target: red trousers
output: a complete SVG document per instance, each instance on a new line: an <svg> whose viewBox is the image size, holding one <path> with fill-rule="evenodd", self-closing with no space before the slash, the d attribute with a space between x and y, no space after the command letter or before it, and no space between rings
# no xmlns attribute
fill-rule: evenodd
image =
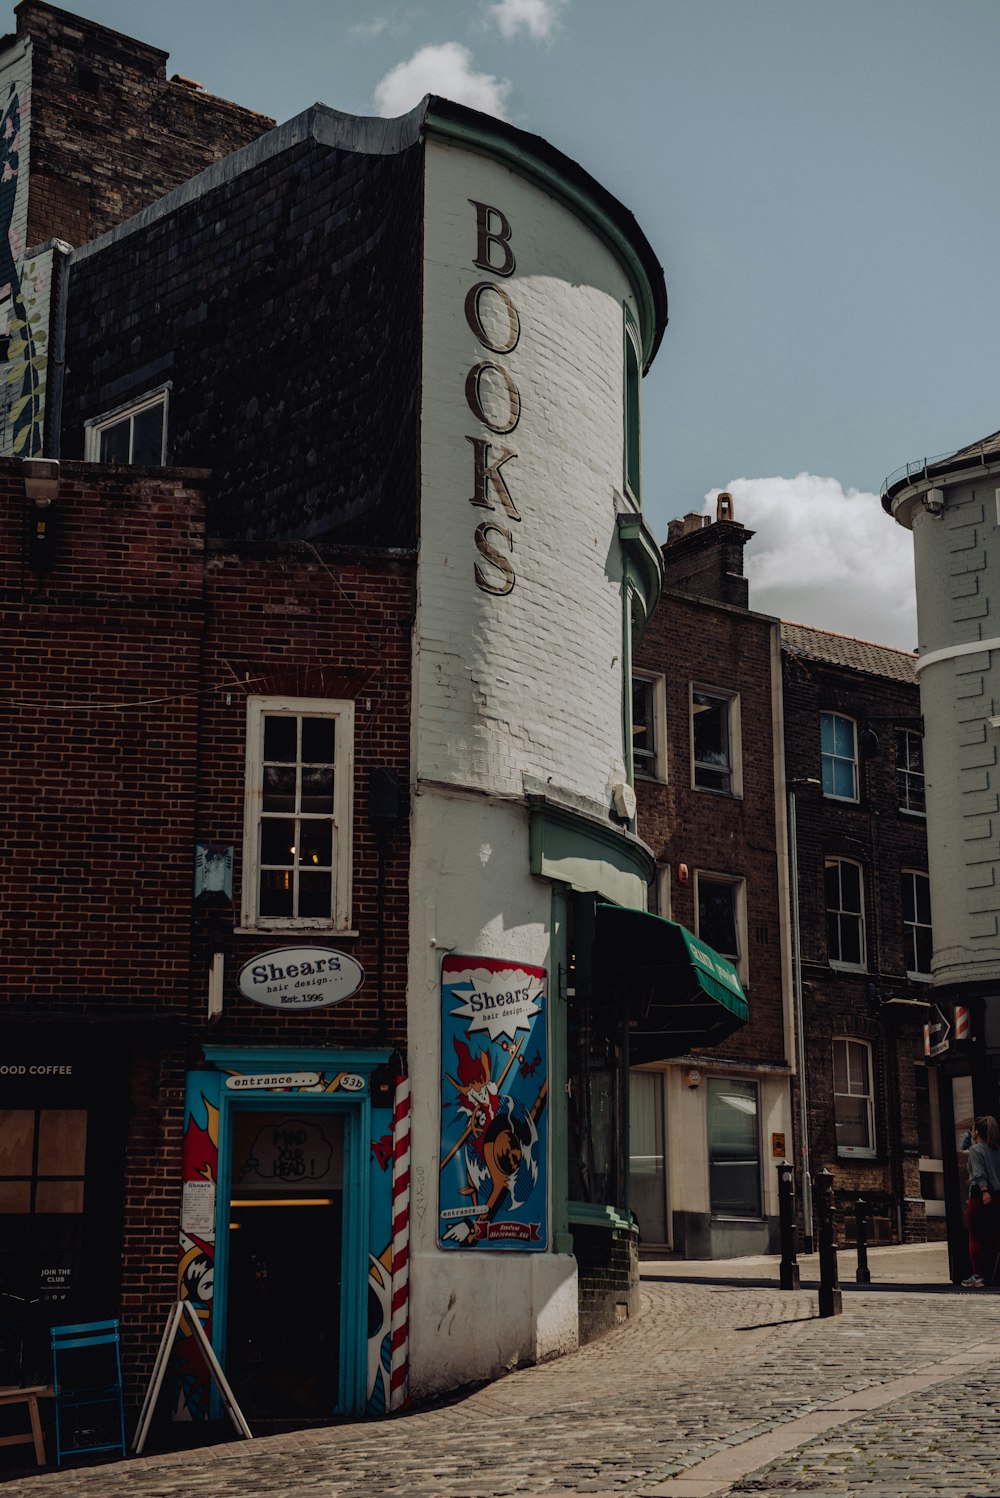
<svg viewBox="0 0 1000 1498"><path fill-rule="evenodd" d="M991 1203L986 1207L978 1195L971 1195L968 1200L966 1212L970 1255L974 1272L989 1283L992 1279L1000 1247L1000 1227L997 1198L991 1196Z"/></svg>

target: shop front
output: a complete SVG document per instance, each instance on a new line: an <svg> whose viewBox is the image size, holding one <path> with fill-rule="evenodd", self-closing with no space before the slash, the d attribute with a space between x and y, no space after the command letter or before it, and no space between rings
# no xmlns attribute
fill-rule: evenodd
<svg viewBox="0 0 1000 1498"><path fill-rule="evenodd" d="M52 1324L116 1315L118 1309L125 1137L126 1073L105 1040L91 1042L75 1032L61 1039L53 1026L32 1035L6 1038L0 1062L0 1385L49 1379L51 1365L47 1329Z"/></svg>
<svg viewBox="0 0 1000 1498"><path fill-rule="evenodd" d="M326 1422L340 1414L381 1413L389 1407L392 1228L393 1081L390 1052L205 1047L205 1068L188 1073L178 1295L193 1303L248 1421ZM189 1335L176 1347L176 1419L202 1419L219 1414L199 1353Z"/></svg>

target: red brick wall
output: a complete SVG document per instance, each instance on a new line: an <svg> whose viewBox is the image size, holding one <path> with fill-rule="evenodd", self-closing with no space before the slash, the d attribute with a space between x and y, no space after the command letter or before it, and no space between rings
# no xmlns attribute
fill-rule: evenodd
<svg viewBox="0 0 1000 1498"><path fill-rule="evenodd" d="M18 461L1 460L0 527L5 647L0 662L6 764L0 894L6 957L0 991L0 1034L44 1024L50 1037L103 1025L128 1109L122 1288L131 1397L140 1397L176 1284L185 1070L199 1062L202 1042L253 1044L406 1045L405 1000L409 856L407 806L413 565L409 558L304 547L205 550L202 473L130 469L121 477L96 466L63 463L59 498L45 517L57 534L52 571L40 579L26 565L27 508ZM287 1017L244 1001L236 987L238 966L287 937L236 935L243 812L246 693L352 697L356 704L354 827L354 936L316 937L355 955L368 975L359 994L336 1008ZM193 909L193 855L199 839L235 845L236 905L209 913ZM367 814L370 766L388 766L400 776L403 816L387 842L385 903L380 905L377 839ZM208 962L219 949L227 956L224 1015L210 1028L206 1016ZM384 1029L375 993L379 917L384 918Z"/></svg>

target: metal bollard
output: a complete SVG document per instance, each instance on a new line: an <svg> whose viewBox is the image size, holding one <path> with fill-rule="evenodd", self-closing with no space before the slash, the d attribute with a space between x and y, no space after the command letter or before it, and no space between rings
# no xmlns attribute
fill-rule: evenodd
<svg viewBox="0 0 1000 1498"><path fill-rule="evenodd" d="M819 1293L819 1317L826 1317L842 1313L842 1294L839 1284L836 1247L834 1241L833 1206L833 1176L825 1167L815 1178L816 1194L815 1202L819 1225L818 1229L820 1276Z"/></svg>
<svg viewBox="0 0 1000 1498"><path fill-rule="evenodd" d="M783 1160L777 1167L779 1178L778 1194L781 1255L780 1266L780 1288L784 1290L800 1290L800 1269L796 1254L796 1239L793 1166L788 1162Z"/></svg>
<svg viewBox="0 0 1000 1498"><path fill-rule="evenodd" d="M867 1251L867 1227L869 1212L868 1203L862 1198L858 1198L855 1205L857 1254L856 1283L861 1284L871 1284L871 1275L868 1264Z"/></svg>

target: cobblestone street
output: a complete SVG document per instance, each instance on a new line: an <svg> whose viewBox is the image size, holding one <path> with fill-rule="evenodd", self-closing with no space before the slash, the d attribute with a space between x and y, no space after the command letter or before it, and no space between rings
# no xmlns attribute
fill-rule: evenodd
<svg viewBox="0 0 1000 1498"><path fill-rule="evenodd" d="M702 1498L718 1492L875 1498L999 1494L1000 1295L954 1291L945 1282L943 1249L874 1251L872 1290L855 1289L842 1265L844 1315L818 1320L815 1288L786 1293L774 1288L775 1261L645 1266L641 1318L567 1359L524 1370L441 1407L420 1409L387 1422L344 1425L108 1464L13 1478L3 1489L9 1498L181 1498L185 1495L357 1498L403 1494L410 1498L497 1498L509 1494L626 1494L657 1498Z"/></svg>

